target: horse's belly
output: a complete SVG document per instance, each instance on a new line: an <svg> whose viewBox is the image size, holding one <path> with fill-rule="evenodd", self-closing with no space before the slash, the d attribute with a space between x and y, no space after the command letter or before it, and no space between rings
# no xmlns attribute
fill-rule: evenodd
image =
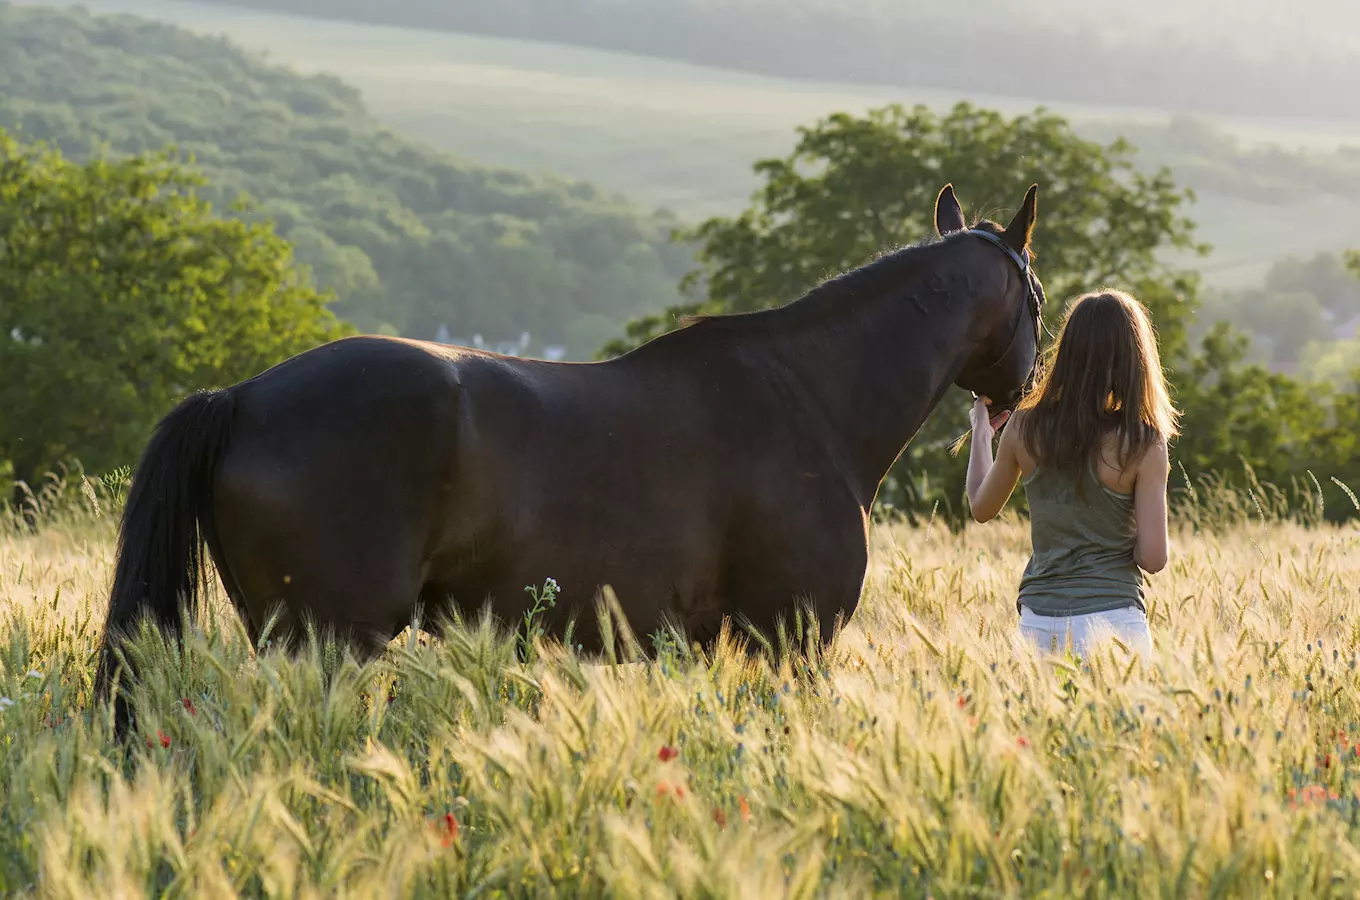
<svg viewBox="0 0 1360 900"><path fill-rule="evenodd" d="M715 553L694 533L684 534L672 529L649 528L643 523L629 529L599 529L586 522L539 527L516 535L515 548L503 570L483 592L498 617L513 627L535 614L550 633L560 633L570 619L576 619L576 634L584 644L595 644L598 606L607 587L633 630L643 639L670 619L689 629L716 614L717 561ZM546 605L550 594L554 605Z"/></svg>

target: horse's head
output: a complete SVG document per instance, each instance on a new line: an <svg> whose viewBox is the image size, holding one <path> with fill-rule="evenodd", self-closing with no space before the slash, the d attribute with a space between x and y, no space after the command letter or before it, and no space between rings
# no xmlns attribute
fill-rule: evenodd
<svg viewBox="0 0 1360 900"><path fill-rule="evenodd" d="M989 399L994 412L1013 410L1038 375L1042 305L1046 301L1042 285L1030 265L1029 245L1036 220L1037 185L1030 187L1018 212L1006 228L985 220L969 229L951 185L946 185L936 201L936 228L943 237L962 232L978 245L972 251L981 271L967 281L976 287L977 331L979 338L954 384Z"/></svg>

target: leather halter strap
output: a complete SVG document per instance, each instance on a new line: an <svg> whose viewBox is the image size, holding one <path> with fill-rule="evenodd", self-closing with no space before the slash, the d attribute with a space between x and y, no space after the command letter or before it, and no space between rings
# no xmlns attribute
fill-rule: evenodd
<svg viewBox="0 0 1360 900"><path fill-rule="evenodd" d="M1031 267L1028 249L1018 253L998 236L988 231L974 228L966 233L979 237L1000 248L1019 269L1026 287L1033 326L1035 357L1027 383L1032 384L1037 375L1039 362L1038 351L1041 339L1043 291ZM1024 310L1022 307L1010 342L999 359L979 374L986 374L1009 362L1019 337L1024 318ZM979 396L973 391L974 399Z"/></svg>

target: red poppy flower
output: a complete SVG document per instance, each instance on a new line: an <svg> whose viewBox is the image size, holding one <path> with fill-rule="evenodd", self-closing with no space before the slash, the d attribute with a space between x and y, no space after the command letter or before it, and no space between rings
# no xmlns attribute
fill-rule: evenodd
<svg viewBox="0 0 1360 900"><path fill-rule="evenodd" d="M458 838L460 831L460 826L458 821L452 813L447 813L444 817L444 824L443 847L450 847Z"/></svg>
<svg viewBox="0 0 1360 900"><path fill-rule="evenodd" d="M1024 748L1028 748L1031 743L1028 738L1020 735L1017 739L1017 743L1019 747Z"/></svg>
<svg viewBox="0 0 1360 900"><path fill-rule="evenodd" d="M720 828L725 828L727 823L727 818L723 810L717 807L714 807L713 812L713 818Z"/></svg>
<svg viewBox="0 0 1360 900"><path fill-rule="evenodd" d="M739 809L743 822L749 822L751 818L751 812L746 797L742 796L739 799Z"/></svg>
<svg viewBox="0 0 1360 900"><path fill-rule="evenodd" d="M171 739L160 730L158 728L157 732L157 736L163 749L169 749L171 745Z"/></svg>
<svg viewBox="0 0 1360 900"><path fill-rule="evenodd" d="M183 706L190 715L196 715L196 709L190 698L183 698L182 701Z"/></svg>
<svg viewBox="0 0 1360 900"><path fill-rule="evenodd" d="M1329 799L1337 799L1337 795L1333 792L1317 784L1304 787L1300 793L1291 788L1288 792L1290 809L1297 809L1302 805L1321 805Z"/></svg>
<svg viewBox="0 0 1360 900"><path fill-rule="evenodd" d="M663 745L658 752L658 757L662 763L668 762L674 759L678 756L678 750L668 745Z"/></svg>
<svg viewBox="0 0 1360 900"><path fill-rule="evenodd" d="M685 789L683 785L679 784L675 784L665 781L660 781L657 786L657 795L660 797L665 796L672 792L676 798L683 798L685 795Z"/></svg>

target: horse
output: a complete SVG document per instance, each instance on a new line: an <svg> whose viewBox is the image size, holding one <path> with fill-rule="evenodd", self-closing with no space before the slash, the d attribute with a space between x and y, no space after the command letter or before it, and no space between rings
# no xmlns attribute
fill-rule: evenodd
<svg viewBox="0 0 1360 900"><path fill-rule="evenodd" d="M513 622L534 611L527 586L557 581L557 604L542 612L544 634L570 637L586 654L601 649L601 629L578 619L608 591L634 634L672 627L704 643L735 623L763 635L805 611L827 636L848 621L858 605L867 568L870 513L880 482L952 384L992 398L997 414L1013 408L1037 376L1043 292L1028 255L1038 210L1035 184L1006 228L984 219L969 227L951 184L936 196L935 235L828 280L793 302L769 310L695 318L613 360L553 363L409 339L354 335L308 350L234 386L191 394L160 421L139 460L124 509L96 682L98 696L107 698L115 677L116 647L139 618L149 616L164 635L179 635L182 614L196 610L210 559L253 644L273 613L286 634L308 620L371 659L408 625L417 610L491 614Z"/></svg>

